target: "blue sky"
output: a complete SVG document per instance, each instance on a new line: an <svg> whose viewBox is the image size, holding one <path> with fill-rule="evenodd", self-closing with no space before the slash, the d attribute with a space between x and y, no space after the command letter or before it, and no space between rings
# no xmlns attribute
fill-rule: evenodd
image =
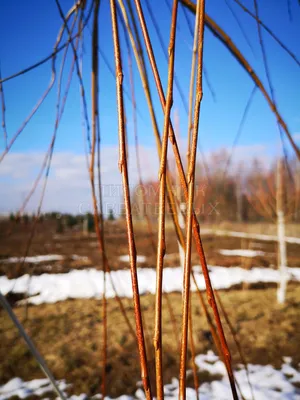
<svg viewBox="0 0 300 400"><path fill-rule="evenodd" d="M223 45L206 29L205 40L204 61L217 98L214 102L205 82L200 125L200 142L205 153L224 147L231 148L246 103L253 86L252 81ZM28 66L51 53L57 34L62 22L54 0L45 1L31 0L27 2L16 1L0 2L0 57L2 78ZM264 33L272 79L279 108L293 135L300 133L300 69L268 35ZM8 137L12 137L48 85L51 73L51 61L38 68L4 84ZM233 0L228 0L243 25L255 53L250 49L224 0L209 0L206 10L232 38L254 68L263 82L267 84L264 72L256 25L252 19L243 13ZM261 94L257 90L239 144L251 148L262 144L270 154L277 154L279 147L279 136L275 119ZM55 85L49 96L13 146L10 152L21 155L41 154L47 150L53 131L57 89ZM296 0L291 0L293 20L289 20L286 1L259 0L261 18L300 59L299 44L300 8ZM78 79L74 73L69 97L58 133L55 153L78 155L84 155L81 112ZM100 108L102 141L103 149L112 149L118 145L116 112L115 81L100 57ZM178 19L180 29L177 34L176 59L176 71L184 92L188 95L192 41L180 5ZM135 63L134 62L135 84L138 107L143 118L138 117L139 139L142 146L154 152L154 141L147 106ZM114 67L111 31L111 19L108 1L102 1L100 9L99 34L100 47ZM151 2L167 46L169 38L170 13L164 0ZM89 110L90 100L91 32L86 28L85 33L83 70ZM145 12L164 87L166 86L167 65L145 6ZM174 106L180 114L180 140L185 143L187 132L187 116L175 87ZM163 116L149 67L153 96L161 130L163 125ZM129 144L133 144L132 117L131 103L126 98ZM123 54L125 85L129 90L129 80L126 50ZM9 181L11 185L20 185L11 175L3 173L0 177L2 183ZM63 0L62 4L65 12L73 5L73 1ZM65 86L72 54L70 50L65 72ZM38 162L28 175L31 180L38 169ZM244 4L253 10L253 0L244 0ZM0 150L5 149L2 132L0 138ZM57 58L57 73L60 66L61 54ZM123 32L120 28L122 44L124 44ZM189 13L189 18L193 23L193 17Z"/></svg>

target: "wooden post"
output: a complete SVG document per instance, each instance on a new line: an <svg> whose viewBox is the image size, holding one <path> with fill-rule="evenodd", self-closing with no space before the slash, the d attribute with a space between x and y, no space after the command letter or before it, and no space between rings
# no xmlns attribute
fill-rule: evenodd
<svg viewBox="0 0 300 400"><path fill-rule="evenodd" d="M282 304L285 302L287 279L287 259L286 252L285 229L284 204L284 199L283 176L283 164L282 159L278 159L277 176L277 196L276 200L277 220L278 249L279 254L278 254L280 277L277 293L277 299L278 303Z"/></svg>

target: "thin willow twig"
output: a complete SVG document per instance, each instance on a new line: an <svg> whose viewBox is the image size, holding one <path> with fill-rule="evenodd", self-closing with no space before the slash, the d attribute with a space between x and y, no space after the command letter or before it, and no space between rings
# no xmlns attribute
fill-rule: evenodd
<svg viewBox="0 0 300 400"><path fill-rule="evenodd" d="M43 94L38 101L29 115L25 119L20 127L16 132L10 141L5 150L0 157L0 164L16 140L25 128L26 126L41 106L53 87L56 79L56 67L55 69L56 54L57 53L53 52L52 63L52 73L50 82L48 86ZM78 11L78 6L75 5L70 9L65 18L64 23L61 28L58 35L55 45L55 50L60 42L62 38L65 29L67 29L67 24L72 15ZM62 49L66 48L67 49L71 40L70 30L68 30L68 38L69 38ZM77 38L79 37L77 34ZM4 80L1 81L4 82Z"/></svg>
<svg viewBox="0 0 300 400"><path fill-rule="evenodd" d="M206 25L213 34L220 40L236 59L239 63L245 70L259 89L265 98L271 110L274 114L278 122L282 128L286 135L292 147L296 154L298 159L300 160L300 151L295 142L285 122L271 98L265 88L263 84L254 70L245 58L241 52L233 42L231 38L225 32L207 13L205 19ZM182 3L190 10L195 13L196 9L196 5L190 0L181 0Z"/></svg>
<svg viewBox="0 0 300 400"><path fill-rule="evenodd" d="M129 41L128 40L128 34L125 23L123 19L121 19L122 26L124 30L125 40L127 48L128 56L129 76L131 96L131 101L133 108L133 124L135 147L137 168L139 184L142 189L143 213L146 219L149 237L150 244L155 255L157 251L157 247L155 242L153 229L151 221L146 207L147 201L146 192L144 189L144 185L142 177L142 173L140 159L138 138L137 119L137 106L135 96L134 78L133 73L132 60ZM162 292L165 297L170 318L173 328L174 335L175 337L175 341L178 341L178 330L176 320L171 302L169 296L167 292Z"/></svg>
<svg viewBox="0 0 300 400"><path fill-rule="evenodd" d="M132 284L136 324L136 333L138 344L140 358L141 372L142 379L146 397L147 400L153 399L152 398L150 383L147 363L147 359L142 320L138 283L136 259L136 251L132 220L128 173L126 151L125 127L124 114L123 93L122 88L123 78L123 74L121 57L119 39L117 15L116 14L116 5L114 0L110 0L113 38L115 58L116 82L118 113L118 125L120 153L119 164L120 171L122 175L126 218L128 242Z"/></svg>
<svg viewBox="0 0 300 400"><path fill-rule="evenodd" d="M152 10L149 3L149 0L146 0L145 3L147 7L149 15L159 40L160 45L162 49L165 58L168 62L168 51L166 48L160 28L156 20ZM188 106L184 93L177 76L175 72L174 74L174 82L180 97L183 105L186 112L188 112Z"/></svg>
<svg viewBox="0 0 300 400"><path fill-rule="evenodd" d="M235 136L231 150L226 162L224 170L223 175L222 181L225 182L225 179L228 173L228 172L231 162L235 148L236 147L242 132L248 113L254 97L255 91L256 93L257 86L255 85L251 91L248 99L243 112L242 117L239 124L237 132Z"/></svg>
<svg viewBox="0 0 300 400"><path fill-rule="evenodd" d="M6 110L4 93L3 84L1 81L1 66L0 69L0 94L2 113L2 127L3 131L4 141L5 148L7 148L8 140L7 131L5 113L6 115Z"/></svg>
<svg viewBox="0 0 300 400"><path fill-rule="evenodd" d="M217 332L216 328L213 322L208 310L207 305L206 305L201 292L199 288L193 272L193 269L192 271L192 275L194 283L197 289L197 293L205 316L209 326L213 341L216 347L217 352L220 358L224 364L227 371L228 376L229 374L225 360L224 361L224 356L221 343L219 338ZM243 400L245 400L238 382L234 376L234 381L242 399Z"/></svg>
<svg viewBox="0 0 300 400"><path fill-rule="evenodd" d="M253 56L254 54L255 56L253 47L244 29L242 24L239 19L230 3L228 0L225 0L226 5L230 11L233 17L237 23L238 26L245 40L248 45L248 47L251 49Z"/></svg>
<svg viewBox="0 0 300 400"><path fill-rule="evenodd" d="M224 307L223 303L219 294L218 291L214 290L215 294L220 306L220 308L226 321L236 345L237 348L242 362L244 366L246 372L247 378L251 393L252 399L254 400L254 394L252 385L250 379L250 375L246 360L241 346L239 341L237 337L237 334Z"/></svg>
<svg viewBox="0 0 300 400"><path fill-rule="evenodd" d="M82 31L78 31L74 36L70 38L60 46L55 46L54 51L49 55L32 65L0 80L1 83L3 83L10 80L27 73L34 69L35 69L52 59L68 45L73 40L81 35ZM88 22L93 8L93 3L91 3L90 9L83 25L82 29L84 29ZM72 7L73 13L75 10L75 8L78 8L78 5L74 5L76 6ZM78 3L78 4L83 6L85 2L86 1L83 1Z"/></svg>
<svg viewBox="0 0 300 400"><path fill-rule="evenodd" d="M78 78L80 86L81 95L84 113L84 117L86 125L86 126L87 139L90 144L90 127L88 113L87 108L88 110L87 104L84 86L78 57L77 50L74 45L73 41L70 41L71 45L74 56L75 61L76 71ZM55 0L60 15L62 20L64 21L67 33L70 35L70 30L67 23L61 7L60 2L59 0Z"/></svg>
<svg viewBox="0 0 300 400"><path fill-rule="evenodd" d="M49 148L47 152L40 172L34 184L32 189L29 194L25 199L26 203L21 207L24 209L31 196L32 196L37 186L43 171L46 168L44 183L38 206L37 211L31 231L29 237L26 247L25 254L22 259L17 268L19 270L21 270L25 262L28 255L35 232L37 222L38 222L42 206L51 164L51 161L59 123L63 113L64 107L67 97L64 98L64 102L62 106L61 113L59 112L60 92L60 84L58 85L57 108L56 119L54 125L54 129ZM68 47L67 46L63 57L62 64L62 68L65 63L65 59L67 54ZM35 269L32 269L30 274L27 293L28 294L31 277ZM71 33L75 25L77 17L77 12L73 22ZM63 67L60 71L59 81L61 82L63 71ZM67 86L68 84L69 86L72 75L72 67L71 72ZM26 309L26 317L27 315L27 307Z"/></svg>
<svg viewBox="0 0 300 400"><path fill-rule="evenodd" d="M263 21L256 17L254 13L253 13L242 3L238 0L234 0L243 10L245 12L249 15L260 24L267 33L281 46L284 51L288 53L291 58L300 66L300 61L292 51L288 49L286 45L279 39L269 27L265 25Z"/></svg>
<svg viewBox="0 0 300 400"><path fill-rule="evenodd" d="M57 118L58 124L63 116L64 109L67 99L72 79L74 68L74 64L75 62L73 57L73 59L69 74L67 83L61 105L59 110L60 100L60 90L62 79L63 67L65 63L68 47L66 46L61 65L58 87L59 89L58 93L57 106L56 104L57 110ZM23 202L17 214L17 215L21 215L24 211L31 197L33 196L41 178L44 170L45 170L50 153L53 146L53 142L54 142L57 128L55 129L52 136L50 144L45 156L43 163L35 181L30 191Z"/></svg>
<svg viewBox="0 0 300 400"><path fill-rule="evenodd" d="M188 321L190 301L190 286L191 264L192 238L193 203L194 197L195 171L199 123L201 101L203 96L202 81L203 50L204 34L205 0L202 0L197 3L198 11L196 13L196 18L198 18L198 58L195 101L194 110L194 115L193 132L191 146L191 153L188 166L187 180L188 184L188 197L187 206L186 229L186 242L183 287L182 316L181 352L180 357L179 390L179 400L186 400L186 366L187 352L188 330ZM233 385L232 390L236 389Z"/></svg>
<svg viewBox="0 0 300 400"><path fill-rule="evenodd" d="M103 278L102 314L103 322L102 364L102 376L101 393L104 400L106 393L106 376L107 354L107 311L106 288L106 254L104 245L103 230L103 223L102 196L100 196L100 221L98 210L96 197L94 177L95 159L95 152L97 137L98 137L98 153L100 150L99 140L100 138L99 125L99 110L98 106L99 86L98 49L98 23L99 14L100 0L96 0L94 3L94 14L92 38L92 71L91 82L92 86L91 90L92 104L92 136L91 147L90 174L90 178L92 193L92 197L94 212L94 223L100 251L102 256ZM101 185L100 159L99 152L98 155L98 181ZM100 223L102 228L100 233ZM101 186L99 189L101 193Z"/></svg>
<svg viewBox="0 0 300 400"><path fill-rule="evenodd" d="M206 290L209 303L213 310L220 338L222 344L222 348L227 365L228 371L232 382L232 373L230 352L227 344L214 295L211 283L206 261L201 239L199 229L199 225L194 212L193 215L193 232L195 240L197 252L198 252L206 285ZM144 17L139 0L135 0L137 10L141 25L150 62L154 76L162 107L164 110L165 104L165 99L164 94L151 43ZM174 133L174 132L171 122L169 132L171 141L180 178L186 200L188 197L188 190L187 183L182 163L180 154ZM183 235L179 229L179 235Z"/></svg>
<svg viewBox="0 0 300 400"><path fill-rule="evenodd" d="M197 11L199 14L199 10L200 8L198 5L197 9L195 21L194 33L193 40L192 61L191 66L190 83L189 90L189 98L188 121L188 132L187 155L187 166L189 163L190 156L191 138L193 127L193 103L194 97L195 75L195 70L197 51L198 33L198 29L199 19L197 15Z"/></svg>
<svg viewBox="0 0 300 400"><path fill-rule="evenodd" d="M123 0L119 0L120 9L121 9L126 26L130 39L139 71L146 97L148 105L154 132L156 140L158 153L160 158L161 152L161 144L160 137L157 126L155 114L153 109L150 91L147 85L147 81L148 81L145 77L145 70L141 66L141 61L137 53L137 49L134 41L127 17L126 10L122 1ZM172 211L173 222L175 227L176 234L179 242L183 249L185 248L185 245L183 237L182 232L179 225L176 210L176 201L172 190L168 183L167 179L168 200L170 204ZM202 261L201 264L203 264L203 249L199 243L200 239L199 234L199 230L196 224L196 230L194 226L194 233L198 239L197 244L197 250ZM192 272L193 279L197 289L198 294L200 295L200 291L196 281L193 273ZM182 164L181 165L181 174L184 174ZM205 263L205 257L204 260Z"/></svg>
<svg viewBox="0 0 300 400"><path fill-rule="evenodd" d="M266 49L264 43L261 26L258 22L259 18L259 13L258 4L257 0L253 0L254 4L257 28L260 45L263 58L263 63L266 76L269 88L270 94L271 99L275 107L277 108L277 103L275 95L274 87L272 81L270 69L267 56ZM283 134L281 127L281 126L277 120L277 124L280 137L282 145L282 149L285 157L285 161L289 172L290 177L292 177L292 174L290 172L288 165L288 158L284 143Z"/></svg>
<svg viewBox="0 0 300 400"><path fill-rule="evenodd" d="M45 375L49 380L54 390L57 394L61 400L66 400L66 398L62 391L59 388L53 376L44 359L41 355L31 339L26 332L23 326L13 311L11 307L3 295L0 290L0 302L3 307L6 311L26 343L30 351L38 363L41 369Z"/></svg>
<svg viewBox="0 0 300 400"><path fill-rule="evenodd" d="M50 92L55 82L56 76L55 64L56 58L56 52L52 57L52 69L50 82L48 86L30 113L25 119L18 130L16 132L13 136L3 152L0 157L0 164L18 137L22 132L28 123L38 110ZM63 26L60 30L58 37L55 44L55 49L58 46L62 38L66 22L65 24L65 21ZM70 18L71 14L72 15L71 13L66 21Z"/></svg>
<svg viewBox="0 0 300 400"><path fill-rule="evenodd" d="M118 0L118 1L130 40L138 68L139 73L141 78L144 91L146 98L147 103L149 110L151 121L153 128L158 154L159 160L161 156L161 140L156 117L152 101L151 94L148 82L147 72L143 65L146 65L143 61L142 54L140 57L139 55L137 47L135 43L128 19L126 9L124 5L123 0ZM168 203L171 210L172 210L171 214L174 224L176 232L176 235L180 238L180 242L183 243L184 241L182 233L178 223L178 219L176 209L176 202L172 188L171 183L170 174L167 174L167 181Z"/></svg>
<svg viewBox="0 0 300 400"><path fill-rule="evenodd" d="M214 88L213 87L210 79L209 74L205 65L205 63L203 63L203 74L206 84L214 102L218 101L217 100ZM194 34L194 30L188 17L186 8L181 4L183 12L191 37L192 36L193 38ZM166 2L168 1L166 0L165 0Z"/></svg>
<svg viewBox="0 0 300 400"><path fill-rule="evenodd" d="M196 400L199 400L199 392L198 394L199 386L199 381L197 373L197 366L195 360L195 347L193 333L193 325L192 304L192 298L191 296L190 301L189 320L188 319L189 329L188 327L189 333L189 339L191 352L192 360L192 367L194 383Z"/></svg>
<svg viewBox="0 0 300 400"><path fill-rule="evenodd" d="M37 223L39 219L42 207L47 185L50 172L53 153L60 121L62 117L64 111L64 107L67 99L67 95L63 98L63 102L60 109L60 104L61 84L65 63L66 58L68 50L68 45L65 50L61 64L61 67L59 77L57 97L56 115L53 134L48 153L45 157L46 165L46 169L44 181L37 211L32 228L27 245L26 251L21 263L20 269L22 268L28 255L31 245L32 241L34 237ZM75 10L76 14L71 27L69 31L69 37L71 37L78 15L77 9ZM27 295L29 293L29 289L32 276L35 270L35 266L30 272L27 291ZM67 83L67 88L69 88L71 82L73 71L73 64L72 64L68 82ZM25 320L28 316L28 300L25 303ZM75 45L75 48L77 48L79 41L79 36Z"/></svg>
<svg viewBox="0 0 300 400"><path fill-rule="evenodd" d="M115 73L107 57L99 45L98 51L112 77L115 79ZM123 88L124 92L128 99L132 102L132 100L129 92L126 87ZM136 105L136 110L141 119L143 120L143 116L141 110Z"/></svg>
<svg viewBox="0 0 300 400"><path fill-rule="evenodd" d="M163 271L164 257L166 249L165 238L165 213L166 191L167 158L168 140L168 133L170 121L170 115L173 102L173 92L174 70L175 54L176 28L178 4L178 0L174 0L173 4L169 46L168 77L166 103L164 118L164 121L162 143L162 148L159 173L159 204L158 227L158 244L157 257L156 280L155 324L154 338L153 340L155 352L156 376L156 395L159 400L164 399L163 385L162 362L162 289Z"/></svg>

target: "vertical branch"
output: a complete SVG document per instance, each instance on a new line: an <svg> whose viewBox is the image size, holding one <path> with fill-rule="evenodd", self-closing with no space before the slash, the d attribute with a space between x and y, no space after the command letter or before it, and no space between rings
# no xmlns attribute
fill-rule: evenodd
<svg viewBox="0 0 300 400"><path fill-rule="evenodd" d="M299 67L300 65L300 61L291 50L287 48L285 44L277 37L271 29L267 26L253 13L243 4L238 0L234 0L237 5L246 13L259 23L262 27L278 44L296 63Z"/></svg>
<svg viewBox="0 0 300 400"><path fill-rule="evenodd" d="M233 155L234 151L242 132L248 113L254 97L255 91L256 93L257 86L255 85L251 91L243 112L242 118L241 118L237 132L232 146L231 151L226 162L223 174L223 179L221 180L225 181L230 165Z"/></svg>
<svg viewBox="0 0 300 400"><path fill-rule="evenodd" d="M188 133L187 156L187 164L189 164L191 140L192 131L193 127L192 123L193 113L192 107L193 107L194 92L195 76L195 69L197 50L198 32L199 18L200 6L200 2L197 2L197 5L195 21L194 35L193 44L192 56L191 73L190 77L189 98L188 123Z"/></svg>
<svg viewBox="0 0 300 400"><path fill-rule="evenodd" d="M75 61L76 71L79 81L82 100L83 104L84 114L86 125L88 142L90 143L90 128L88 114L87 109L87 105L84 86L78 57L76 48L75 48L73 43L71 40L71 45L74 55ZM55 0L56 3L58 8L59 13L62 19L65 23L66 30L70 35L70 31L67 23L66 22L59 0Z"/></svg>
<svg viewBox="0 0 300 400"><path fill-rule="evenodd" d="M96 197L94 172L95 164L95 155L96 141L98 137L98 183L101 184L100 159L100 152L99 109L98 105L99 85L98 36L98 22L100 2L99 0L95 0L94 7L94 15L92 37L92 74L91 79L92 122L92 134L91 149L90 174L90 179L92 191L92 196L94 212L94 218L96 234L98 239L99 248L102 256L103 278L102 316L103 318L103 336L102 359L102 382L101 393L104 399L106 395L106 375L107 353L107 329L106 278L106 254L104 245L103 228L103 217L101 187L99 187L100 217L99 215ZM101 233L100 230L100 224L101 226Z"/></svg>
<svg viewBox="0 0 300 400"><path fill-rule="evenodd" d="M131 100L133 108L133 125L135 145L136 158L137 168L138 174L139 184L142 189L143 213L146 219L149 236L149 240L154 254L156 254L157 247L155 242L153 229L152 225L147 208L147 198L142 177L142 173L140 159L138 138L137 119L137 106L135 96L134 80L132 64L132 59L128 39L128 34L126 26L123 19L122 19L126 44L128 48L128 56L129 76L130 84ZM166 300L167 306L169 313L174 332L176 342L178 339L178 331L175 317L172 305L170 301L169 296L167 292L164 293Z"/></svg>
<svg viewBox="0 0 300 400"><path fill-rule="evenodd" d="M43 103L53 87L56 79L56 70L55 66L56 60L56 55L59 49L61 50L67 46L68 46L71 41L70 29L68 27L68 33L69 37L68 40L64 46L59 47L60 42L61 42L64 31L66 29L68 21L74 13L78 11L79 4L77 4L72 7L64 18L64 22L58 34L57 39L55 43L54 50L51 56L52 61L51 76L50 82L48 86L32 110L22 123L18 130L17 130L0 156L0 164L4 158L11 148L16 140L23 131L27 125Z"/></svg>
<svg viewBox="0 0 300 400"><path fill-rule="evenodd" d="M245 31L243 26L235 12L230 3L228 0L225 0L226 5L230 11L232 15L235 20L236 21L241 33L243 36L248 46L251 50L253 55L255 55L253 47Z"/></svg>
<svg viewBox="0 0 300 400"><path fill-rule="evenodd" d="M267 56L266 50L263 38L261 26L258 22L259 16L258 1L256 0L252 0L254 1L254 5L257 24L257 28L259 39L261 49L263 57L263 62L266 75L269 88L270 92L270 96L275 108L277 108L277 104L273 85ZM282 128L278 120L277 119L277 124L284 154L285 154L286 163L288 166L288 161L287 163L288 158L286 152L286 150L284 145Z"/></svg>
<svg viewBox="0 0 300 400"><path fill-rule="evenodd" d="M121 57L119 40L118 25L116 13L116 6L114 0L110 0L114 49L115 56L116 78L117 101L118 109L119 152L120 150L119 166L123 182L124 198L126 218L127 228L128 242L130 261L133 295L136 324L136 333L138 344L140 358L141 372L146 398L148 400L152 399L147 363L146 350L144 336L142 319L138 283L136 257L136 251L132 220L131 207L126 151L125 125L124 116L123 91L123 74Z"/></svg>
<svg viewBox="0 0 300 400"><path fill-rule="evenodd" d="M146 0L145 2L148 10L149 15L157 35L159 40L160 45L162 49L166 61L168 61L168 52L164 43L163 37L159 26L150 6L149 1L150 0ZM175 72L174 73L174 82L180 97L183 105L186 112L188 112L188 107L184 93L179 81ZM177 23L177 27L178 29L178 25Z"/></svg>
<svg viewBox="0 0 300 400"><path fill-rule="evenodd" d="M254 399L254 394L252 385L250 380L250 376L246 360L242 350L242 348L237 337L237 334L229 318L228 313L227 313L219 295L217 291L215 290L214 292L217 299L219 303L221 311L222 311L223 315L230 330L235 343L242 362L244 366L246 372L247 378L251 393L252 399Z"/></svg>
<svg viewBox="0 0 300 400"><path fill-rule="evenodd" d="M178 4L178 0L174 0L172 14L169 48L168 79L166 103L164 121L161 158L159 174L159 205L158 228L157 272L156 279L155 325L154 340L156 372L156 383L157 397L159 400L164 398L163 389L162 364L162 309L162 289L163 269L164 257L166 249L165 240L165 212L166 190L167 159L168 137L168 133L170 121L170 115L173 102L173 89L174 71L175 51L176 27Z"/></svg>
<svg viewBox="0 0 300 400"><path fill-rule="evenodd" d="M195 347L193 333L193 324L192 305L192 296L190 299L189 322L188 320L189 328L189 336L190 346L192 357L192 366L195 390L196 400L199 400L199 396L198 392L199 388L199 381L197 373L197 366L195 360Z"/></svg>
<svg viewBox="0 0 300 400"><path fill-rule="evenodd" d="M211 32L220 40L249 75L253 81L258 87L265 98L271 110L274 114L279 124L285 133L289 141L299 160L300 160L300 151L295 142L289 130L287 125L283 119L276 106L269 95L264 86L252 67L248 62L229 36L225 32L210 16L206 14L205 19L206 25ZM181 0L184 5L188 8L194 13L196 9L196 5L190 0Z"/></svg>
<svg viewBox="0 0 300 400"><path fill-rule="evenodd" d="M194 212L193 214L193 232L195 240L197 252L198 252L206 285L206 290L208 301L213 310L218 332L222 346L222 350L227 369L235 399L237 399L232 370L230 352L227 344L213 291L207 266L206 260L200 235L199 225ZM150 38L142 9L139 0L135 0L137 10L144 38L149 59L152 69L160 99L163 111L165 107L165 97L154 55ZM185 198L188 199L188 188L179 150L178 147L172 124L170 124L169 134L173 149L182 187L183 187ZM184 243L182 233L178 225L178 221L173 220L176 226L176 231L177 232L183 247ZM189 0L181 0L186 2Z"/></svg>
<svg viewBox="0 0 300 400"><path fill-rule="evenodd" d="M216 102L216 96L215 91L211 83L209 75L204 63L203 64L203 75L209 91L210 91L210 93L214 102ZM183 12L188 28L190 33L193 38L194 33L194 29L193 29L190 21L188 17L186 8L183 5L182 8Z"/></svg>
<svg viewBox="0 0 300 400"><path fill-rule="evenodd" d="M67 99L67 94L63 99L60 111L60 100L61 82L65 63L66 55L67 57L68 46L66 46L61 65L58 88L56 110L57 108L56 116L53 133L49 147L44 159L43 165L30 193L25 200L26 203L34 192L38 184L44 170L46 169L42 190L38 206L37 211L31 231L29 236L24 255L17 269L21 270L29 253L33 238L34 238L37 222L38 222L42 206L46 189L51 166L52 157L58 129L61 118L63 114L65 104ZM55 65L55 61L53 58L52 65L52 76L55 82L56 72ZM77 8L76 10L76 14L74 18L69 37L70 38L77 19ZM28 283L28 288L27 293L29 292L29 288L34 269L30 270L30 275ZM72 76L72 66L71 69L67 86L67 92L68 90ZM25 314L27 318L27 303L25 303L26 307ZM62 34L63 29L59 35L60 39ZM69 11L68 15L73 15Z"/></svg>
<svg viewBox="0 0 300 400"><path fill-rule="evenodd" d="M2 80L1 71L1 67L0 70L0 93L2 112L2 124L4 139L5 149L6 149L8 145L8 141L6 125L5 113L6 113L5 99L4 94L3 85L1 81Z"/></svg>
<svg viewBox="0 0 300 400"><path fill-rule="evenodd" d="M202 87L202 73L203 51L204 34L205 0L201 0L198 4L200 4L200 9L198 14L199 22L199 34L198 60L197 71L196 94L195 101L193 131L191 146L191 152L189 161L187 178L188 186L188 194L186 226L186 249L185 254L184 277L183 285L182 324L181 352L180 357L179 393L180 400L186 400L186 367L188 332L188 321L190 294L191 257L192 241L193 202L194 198L195 172L196 159L198 136L199 119L200 115L200 107L203 94Z"/></svg>
<svg viewBox="0 0 300 400"><path fill-rule="evenodd" d="M124 4L122 0L118 0L118 1L129 36L131 44L137 64L139 72L141 78L144 91L149 110L151 121L153 127L159 159L161 155L161 141L160 134L158 128L156 116L154 110L147 76L146 71L143 65L144 65L139 56L137 47L135 43L131 29L129 23L126 10ZM176 208L176 203L172 189L170 176L168 173L167 179L168 201L171 210L172 210L171 214L175 227L177 235L182 245L184 241L182 233L178 223Z"/></svg>

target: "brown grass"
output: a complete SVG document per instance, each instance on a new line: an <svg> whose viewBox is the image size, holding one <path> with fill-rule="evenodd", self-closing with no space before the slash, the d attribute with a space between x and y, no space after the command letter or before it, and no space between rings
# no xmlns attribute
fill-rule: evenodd
<svg viewBox="0 0 300 400"><path fill-rule="evenodd" d="M26 329L30 334L48 363L56 378L63 379L72 384L71 393L86 393L90 395L99 393L101 364L100 352L101 346L101 317L99 300L71 300L54 304L29 307L29 319L26 323ZM289 284L286 304L282 309L276 305L276 289L234 291L230 292L219 292L225 307L236 330L248 362L262 364L270 363L276 367L280 366L283 356L292 356L295 367L300 361L299 347L300 337L300 320L299 316L300 300L299 286ZM116 303L112 300L108 300L108 346L107 385L108 395L115 396L126 393L134 393L137 387L136 382L140 380L137 358L137 346L132 340ZM0 334L1 340L0 357L2 361L0 367L0 384L16 376L26 380L42 377L40 370L5 313L1 309L0 316ZM178 343L174 343L174 336L164 300L163 305L163 339L164 351L163 360L164 382L170 382L171 378L178 376L179 366ZM199 305L197 297L193 293L193 316L195 345L197 354L213 348L208 327ZM151 338L154 324L153 296L148 295L141 298L143 312ZM178 322L181 317L181 294L171 294L170 297ZM224 320L225 332L232 352L234 365L240 363L239 356ZM133 309L131 300L125 299L126 310L133 322ZM15 307L16 315L21 319L25 316L23 307ZM149 370L154 371L154 360L152 352L149 358ZM213 378L200 373L200 384ZM190 352L188 358L188 369L191 369ZM193 388L192 377L188 383ZM233 305L239 304L238 308Z"/></svg>

